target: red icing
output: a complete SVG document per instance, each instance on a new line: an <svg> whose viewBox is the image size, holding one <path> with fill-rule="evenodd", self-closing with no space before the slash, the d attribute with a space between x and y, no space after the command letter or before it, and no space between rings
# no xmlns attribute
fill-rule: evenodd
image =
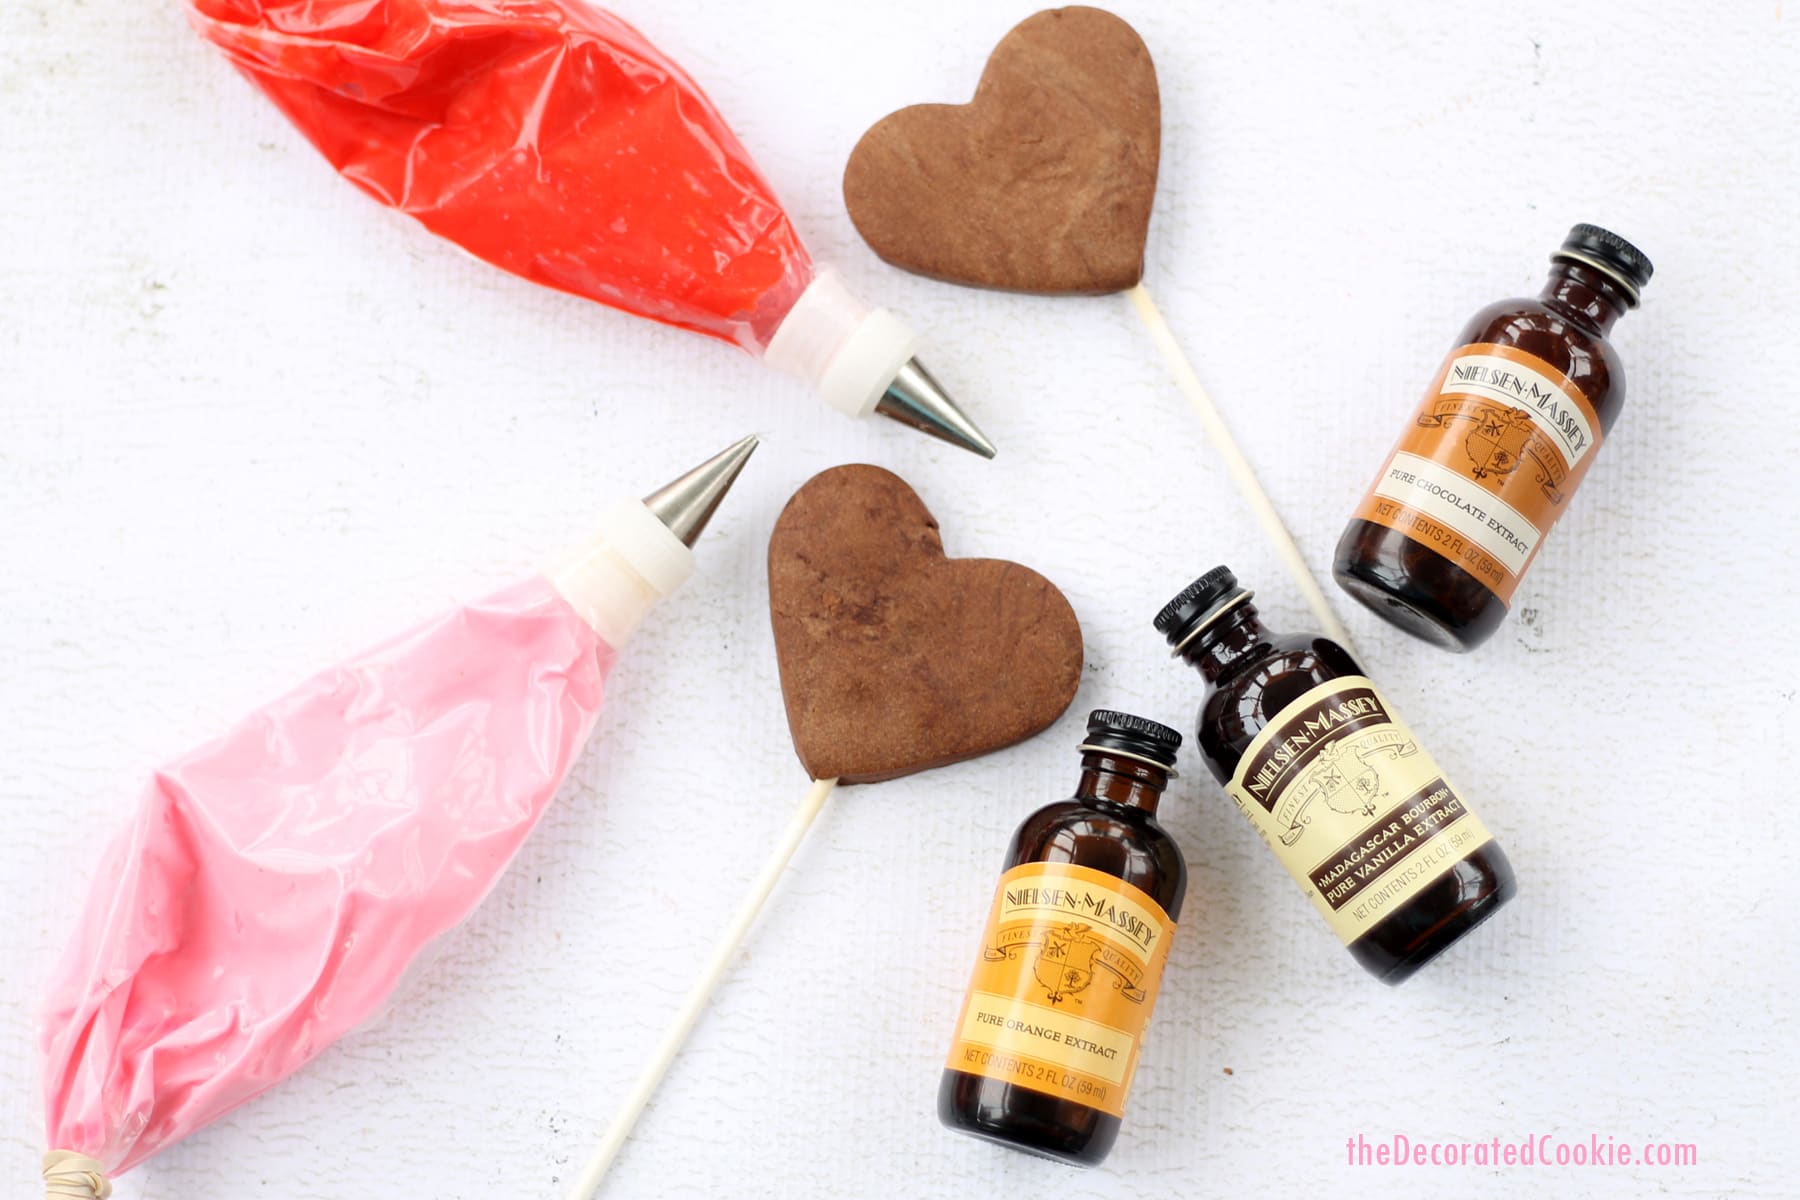
<svg viewBox="0 0 1800 1200"><path fill-rule="evenodd" d="M189 0L192 23L266 93L342 174L370 194L490 262L537 282L760 351L813 275L810 260L771 188L694 80L620 18L569 0Z"/></svg>

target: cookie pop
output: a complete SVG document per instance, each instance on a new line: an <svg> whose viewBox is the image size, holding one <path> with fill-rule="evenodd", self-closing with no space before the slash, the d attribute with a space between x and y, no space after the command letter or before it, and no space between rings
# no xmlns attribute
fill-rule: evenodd
<svg viewBox="0 0 1800 1200"><path fill-rule="evenodd" d="M42 1170L51 1200L105 1198L113 1177L268 1089L383 1009L426 944L462 922L490 890L549 804L594 726L610 669L638 623L694 570L693 544L757 444L749 437L642 501L623 501L607 512L595 533L549 570L348 659L253 713L230 732L157 771L101 862L79 926L50 985L42 1038L48 1153Z"/></svg>
<svg viewBox="0 0 1800 1200"><path fill-rule="evenodd" d="M759 873L662 1039L569 1191L569 1200L589 1200L699 1018L806 833L838 785L883 781L986 754L1026 739L1054 723L1075 696L1084 657L1081 631L1069 602L1051 582L1030 568L1000 559L947 559L936 520L904 480L875 466L849 464L812 478L788 501L771 536L768 556L772 623L790 731L811 783L775 852Z"/></svg>
<svg viewBox="0 0 1800 1200"><path fill-rule="evenodd" d="M891 312L863 305L833 270L816 268L769 184L698 84L622 19L574 0L186 0L191 23L269 97L342 175L378 201L402 212L480 258L537 283L731 343L808 382L833 407L859 418L876 412L989 458L995 449L915 356L920 338Z"/></svg>
<svg viewBox="0 0 1800 1200"><path fill-rule="evenodd" d="M1139 34L1120 17L1093 7L1040 11L1009 31L991 54L970 104L919 104L888 115L864 133L847 163L843 184L846 205L857 229L877 255L904 270L967 286L1043 294L1126 294L1241 493L1325 633L1345 645L1349 639L1277 511L1143 282L1148 227L1156 190L1160 151L1160 96L1154 64Z"/></svg>

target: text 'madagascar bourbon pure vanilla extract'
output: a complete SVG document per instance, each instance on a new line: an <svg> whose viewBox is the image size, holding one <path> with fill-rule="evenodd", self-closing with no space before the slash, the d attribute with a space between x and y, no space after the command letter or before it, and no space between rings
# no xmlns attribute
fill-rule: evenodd
<svg viewBox="0 0 1800 1200"><path fill-rule="evenodd" d="M1510 863L1498 844L1387 700L1344 648L1320 635L1276 635L1262 625L1248 591L1222 565L1201 576L1167 604L1153 622L1178 656L1205 676L1206 690L1198 717L1197 746L1210 769L1359 963L1387 984L1399 984L1505 904L1517 888Z"/></svg>
<svg viewBox="0 0 1800 1200"><path fill-rule="evenodd" d="M1638 302L1654 268L1647 257L1624 239L1595 225L1576 225L1553 257L1548 280L1538 298L1500 301L1478 312L1465 327L1404 433L1356 510L1337 547L1333 573L1343 589L1389 622L1435 645L1464 652L1486 640L1502 622L1517 585L1592 463L1624 400L1623 367L1607 336L1615 321Z"/></svg>
<svg viewBox="0 0 1800 1200"><path fill-rule="evenodd" d="M940 1120L953 1129L1075 1165L1097 1165L1115 1142L1186 888L1186 868L1181 852L1156 819L1157 805L1171 775L1182 736L1173 729L1129 714L1099 710L1090 713L1075 795L1037 810L1014 833L941 1082L938 1101Z"/></svg>

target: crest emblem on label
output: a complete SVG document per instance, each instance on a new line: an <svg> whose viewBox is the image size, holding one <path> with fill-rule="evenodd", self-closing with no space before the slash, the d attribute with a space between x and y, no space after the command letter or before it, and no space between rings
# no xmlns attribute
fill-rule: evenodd
<svg viewBox="0 0 1800 1200"><path fill-rule="evenodd" d="M1488 407L1466 439L1465 445L1473 465L1472 475L1479 480L1510 475L1517 467L1533 428L1531 419L1517 409L1504 410Z"/></svg>
<svg viewBox="0 0 1800 1200"><path fill-rule="evenodd" d="M1086 990L1094 976L1094 957L1104 944L1090 935L1090 926L1079 923L1071 923L1048 930L1033 962L1034 975L1045 990L1047 998L1051 1004L1058 1004Z"/></svg>
<svg viewBox="0 0 1800 1200"><path fill-rule="evenodd" d="M1390 727L1325 745L1312 766L1300 774L1289 787L1279 817L1287 823L1279 838L1284 846L1295 845L1310 820L1307 810L1317 799L1334 813L1355 818L1373 818L1393 796L1379 768L1378 762L1408 758L1419 751L1416 742Z"/></svg>

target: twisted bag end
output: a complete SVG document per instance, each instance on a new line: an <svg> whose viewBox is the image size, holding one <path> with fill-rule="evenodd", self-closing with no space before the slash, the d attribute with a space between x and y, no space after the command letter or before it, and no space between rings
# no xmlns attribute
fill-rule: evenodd
<svg viewBox="0 0 1800 1200"><path fill-rule="evenodd" d="M103 1173L103 1164L88 1156L68 1150L56 1150L45 1154L42 1171L46 1187L46 1200L104 1200L112 1195L112 1186Z"/></svg>

